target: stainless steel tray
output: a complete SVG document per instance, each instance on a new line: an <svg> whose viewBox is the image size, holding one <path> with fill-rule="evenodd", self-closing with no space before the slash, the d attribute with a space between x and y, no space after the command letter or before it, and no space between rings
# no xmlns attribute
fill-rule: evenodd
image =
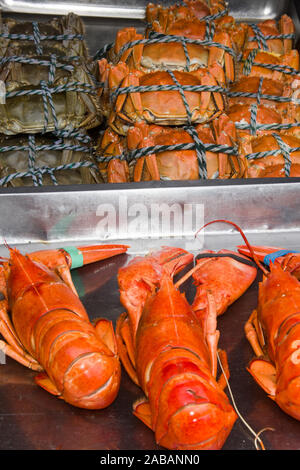
<svg viewBox="0 0 300 470"><path fill-rule="evenodd" d="M174 204L184 208L184 203L203 211L203 223L218 218L233 220L242 227L252 244L272 244L290 248L299 248L300 231L299 208L300 178L288 182L274 181L218 182L207 181L204 185L174 183L167 186L161 183L138 184L135 188L110 185L105 185L99 189L86 188L82 191L77 188L71 188L18 191L7 190L0 195L1 238L25 252L72 243L82 244L105 240L99 234L99 224L106 208L115 207L117 217L121 215L120 225L116 225L116 232L106 236L105 241L117 240L131 245L128 254L81 268L72 272L73 280L91 319L103 314L114 322L123 310L120 303L116 277L117 270L134 255L165 244L192 248L193 252L197 253L197 246L213 249L233 248L242 242L240 235L224 223L206 227L203 239L192 245L195 228L192 223L189 229L171 237L163 230L153 237L145 227L141 233L130 234L122 213L122 205L126 202L129 209L138 202L146 208L150 223L151 204L164 204L170 208ZM76 409L52 396L34 384L34 373L6 357L6 364L0 366L0 450L11 449L156 450L160 448L155 444L153 433L131 414L132 403L142 395L140 389L133 384L123 369L120 392L114 403L105 410L91 411ZM284 414L257 385L245 369L253 354L244 334L243 327L250 314L257 304L257 286L258 277L251 287L217 322L221 335L220 346L227 351L231 374L230 384L235 401L241 414L256 432L269 426L275 431L265 431L261 436L267 450L299 450L299 422ZM227 450L251 450L255 449L252 435L239 418L223 448ZM194 293L192 286L187 283L187 298L192 301ZM0 256L7 255L6 247L0 249ZM196 216L193 223L201 223L201 213L198 222Z"/></svg>
<svg viewBox="0 0 300 470"><path fill-rule="evenodd" d="M300 220L299 202L300 178L280 179L185 182L156 182L114 185L110 184L85 186L0 189L0 239L25 252L68 244L85 244L116 241L130 244L129 253L116 258L84 267L72 272L74 283L91 318L103 315L115 322L123 310L120 304L116 278L117 270L136 254L164 245L182 246L196 253L202 246L216 250L222 248L233 249L242 242L240 235L227 225L217 224L207 227L201 240L195 241L193 235L200 224L216 219L230 219L242 227L252 244L271 244L288 248L299 248ZM141 395L141 391L130 380L123 369L120 392L116 400L109 408L99 411L89 411L74 408L37 387L33 381L34 373L7 357L4 365L0 365L0 450L34 449L157 450L153 433L131 413L132 403ZM227 350L231 374L230 385L240 413L257 432L266 427L272 427L275 431L265 431L261 436L268 450L299 450L299 422L284 414L255 383L246 370L246 364L254 356L243 332L244 323L257 304L257 280L251 287L218 321L221 337L219 346ZM103 17L95 16L85 17L89 46L92 53L114 39L116 30L125 25L144 26L138 17ZM296 22L295 11L287 1L244 2L235 0L229 3L237 18L246 17L249 21L278 16L284 12L292 12ZM238 419L224 446L223 450L251 450L255 448L252 434ZM26 15L17 12L17 2L2 2L2 8L6 10L8 16L31 17L40 12L26 10ZM161 217L151 230L153 205L170 218L170 230L166 229ZM176 223L174 208L182 215L185 210L190 211L190 223L184 226ZM139 230L131 230L130 222L139 210L144 211ZM193 296L193 288L189 283L186 293L190 300ZM0 256L7 256L7 250L3 243L0 247ZM114 216L109 223L105 218L111 210Z"/></svg>

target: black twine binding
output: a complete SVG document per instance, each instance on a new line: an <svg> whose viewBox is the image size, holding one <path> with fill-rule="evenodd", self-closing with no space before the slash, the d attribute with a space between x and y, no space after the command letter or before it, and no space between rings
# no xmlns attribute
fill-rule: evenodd
<svg viewBox="0 0 300 470"><path fill-rule="evenodd" d="M246 265L253 267L257 267L257 266L254 261L242 257L237 254L229 253L199 253L195 258L196 262L198 259L209 258L220 258L224 257L227 258L231 258Z"/></svg>

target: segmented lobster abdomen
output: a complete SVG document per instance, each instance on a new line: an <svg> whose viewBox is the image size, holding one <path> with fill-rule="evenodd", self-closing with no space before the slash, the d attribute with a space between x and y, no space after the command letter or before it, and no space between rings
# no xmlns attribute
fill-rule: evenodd
<svg viewBox="0 0 300 470"><path fill-rule="evenodd" d="M149 387L149 402L152 410L153 426L157 442L163 446L175 449L221 449L237 417L229 402L227 397L213 377L204 362L194 354L184 349L172 349L160 354L153 365Z"/></svg>
<svg viewBox="0 0 300 470"><path fill-rule="evenodd" d="M201 326L185 298L174 286L170 278L164 278L160 290L150 298L146 305L138 328L136 342L136 368L140 384L149 400L151 412L152 428L155 433L157 442L161 445L170 449L218 449L222 447L237 417L227 397L212 375L210 367L209 353Z"/></svg>
<svg viewBox="0 0 300 470"><path fill-rule="evenodd" d="M9 286L10 292L12 319L16 332L25 349L39 362L47 374L54 388L64 400L76 406L87 408L102 408L109 405L115 399L120 383L120 366L117 354L113 351L102 341L95 328L90 322L87 314L78 296L55 273L23 256L13 252L13 256Z"/></svg>

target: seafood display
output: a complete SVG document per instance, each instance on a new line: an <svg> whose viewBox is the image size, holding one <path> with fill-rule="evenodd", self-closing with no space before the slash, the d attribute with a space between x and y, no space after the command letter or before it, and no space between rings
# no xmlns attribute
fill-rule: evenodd
<svg viewBox="0 0 300 470"><path fill-rule="evenodd" d="M64 249L39 251L25 256L16 249L9 248L10 258L6 261L1 261L0 282L1 289L0 332L6 341L1 340L0 345L2 351L25 366L39 372L35 379L36 383L51 393L78 407L90 409L100 409L109 406L117 395L120 384L120 366L112 322L100 317L94 325L89 321L89 317L76 292L70 273L70 269L76 267L126 252L128 247L124 245L99 245L77 248L68 246Z"/></svg>
<svg viewBox="0 0 300 470"><path fill-rule="evenodd" d="M149 3L146 8L146 25L144 35L131 26L118 31L114 42L98 52L95 57L98 61L99 94L102 112L106 119L106 128L100 137L95 150L100 171L106 182L129 182L143 180L183 180L280 177L299 176L297 159L300 146L298 97L300 81L299 54L295 46L295 26L288 14L283 14L278 20L268 19L255 24L238 22L231 16L226 3L222 1L187 0L180 4L165 6ZM144 123L150 126L149 131L143 131L143 153L139 153L129 145L131 130ZM187 157L182 151L182 145L194 143L194 152ZM223 158L214 159L214 167L211 171L211 148ZM223 142L218 139L225 126L226 138ZM167 139L167 129L173 128L173 139ZM108 137L117 134L109 139L114 143L107 148ZM142 176L140 169L147 165L147 169ZM161 138L156 142L156 134Z"/></svg>
<svg viewBox="0 0 300 470"><path fill-rule="evenodd" d="M298 245L297 191L300 166L300 61L292 10L283 10L275 17L248 21L246 16L233 15L227 0L182 0L178 2L148 3L140 29L131 20L106 22L113 40L91 55L85 37L85 21L74 13L45 20L20 20L0 11L0 187L3 194L0 269L0 433L4 434L0 447L108 449L218 450L237 448L271 449L298 446L296 439L300 417L299 369L300 359L299 305L300 251L287 248ZM215 222L232 225L229 230L211 230L202 245L197 234ZM68 245L62 248L33 251L35 247ZM245 245L236 244L234 236L242 236ZM259 436L270 429L275 437ZM255 243L248 242L247 230Z"/></svg>
<svg viewBox="0 0 300 470"><path fill-rule="evenodd" d="M120 392L121 364L131 380L144 394L133 403L133 414L154 432L156 444L163 448L199 450L222 449L240 415L235 402L231 402L225 390L229 385L230 370L225 349L220 349L219 342L222 332L218 326L218 318L225 315L229 307L245 294L255 280L259 269L263 271L265 277L259 285L258 307L245 324L245 333L257 357L251 361L247 369L258 383L285 412L299 420L299 408L297 388L298 352L298 324L297 301L300 264L298 251L265 246L251 246L240 228L232 222L218 220L206 223L203 228L215 222L227 222L240 230L246 243L237 247L238 251L204 249L195 255L181 248L165 247L145 255L136 256L118 270L117 278L121 303L125 310L117 319L115 329L110 319L96 317L92 323L76 292L70 270L127 252L128 245L102 245L64 248L38 251L25 255L9 247L10 258L1 260L1 301L0 332L3 338L0 342L0 350L24 366L38 372L34 381L51 394L76 407L94 410L106 408L114 402ZM195 287L193 299L188 301L181 286L192 282ZM258 433L252 432L264 450L260 437Z"/></svg>
<svg viewBox="0 0 300 470"><path fill-rule="evenodd" d="M10 143L1 145L0 186L31 186L91 183L118 183L157 180L190 180L280 177L293 177L299 174L297 160L300 146L299 117L300 68L298 51L295 47L295 24L286 13L275 19L252 23L235 20L225 0L187 0L170 6L148 3L145 10L145 26L142 33L132 26L118 29L113 43L107 44L92 57L86 44L84 24L80 17L72 13L45 23L20 21L4 17L0 28L1 70L0 105L0 137L3 142L8 137L51 140L55 148L57 139L77 139L81 147L88 142L88 152L66 155L59 146L60 155L46 161L36 153L35 144L31 143L29 161L27 151L12 144L18 164L11 165L5 155ZM133 128L142 127L143 140L131 147Z"/></svg>

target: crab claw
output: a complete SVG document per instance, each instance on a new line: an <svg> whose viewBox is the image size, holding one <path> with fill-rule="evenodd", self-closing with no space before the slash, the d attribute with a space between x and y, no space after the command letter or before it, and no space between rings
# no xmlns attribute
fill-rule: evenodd
<svg viewBox="0 0 300 470"><path fill-rule="evenodd" d="M57 273L72 290L77 296L78 294L73 282L70 270L98 261L99 261L127 252L128 246L126 245L109 244L111 245L95 245L79 247L70 246L57 249L36 251L29 254L28 257L30 260L43 265L49 269Z"/></svg>

